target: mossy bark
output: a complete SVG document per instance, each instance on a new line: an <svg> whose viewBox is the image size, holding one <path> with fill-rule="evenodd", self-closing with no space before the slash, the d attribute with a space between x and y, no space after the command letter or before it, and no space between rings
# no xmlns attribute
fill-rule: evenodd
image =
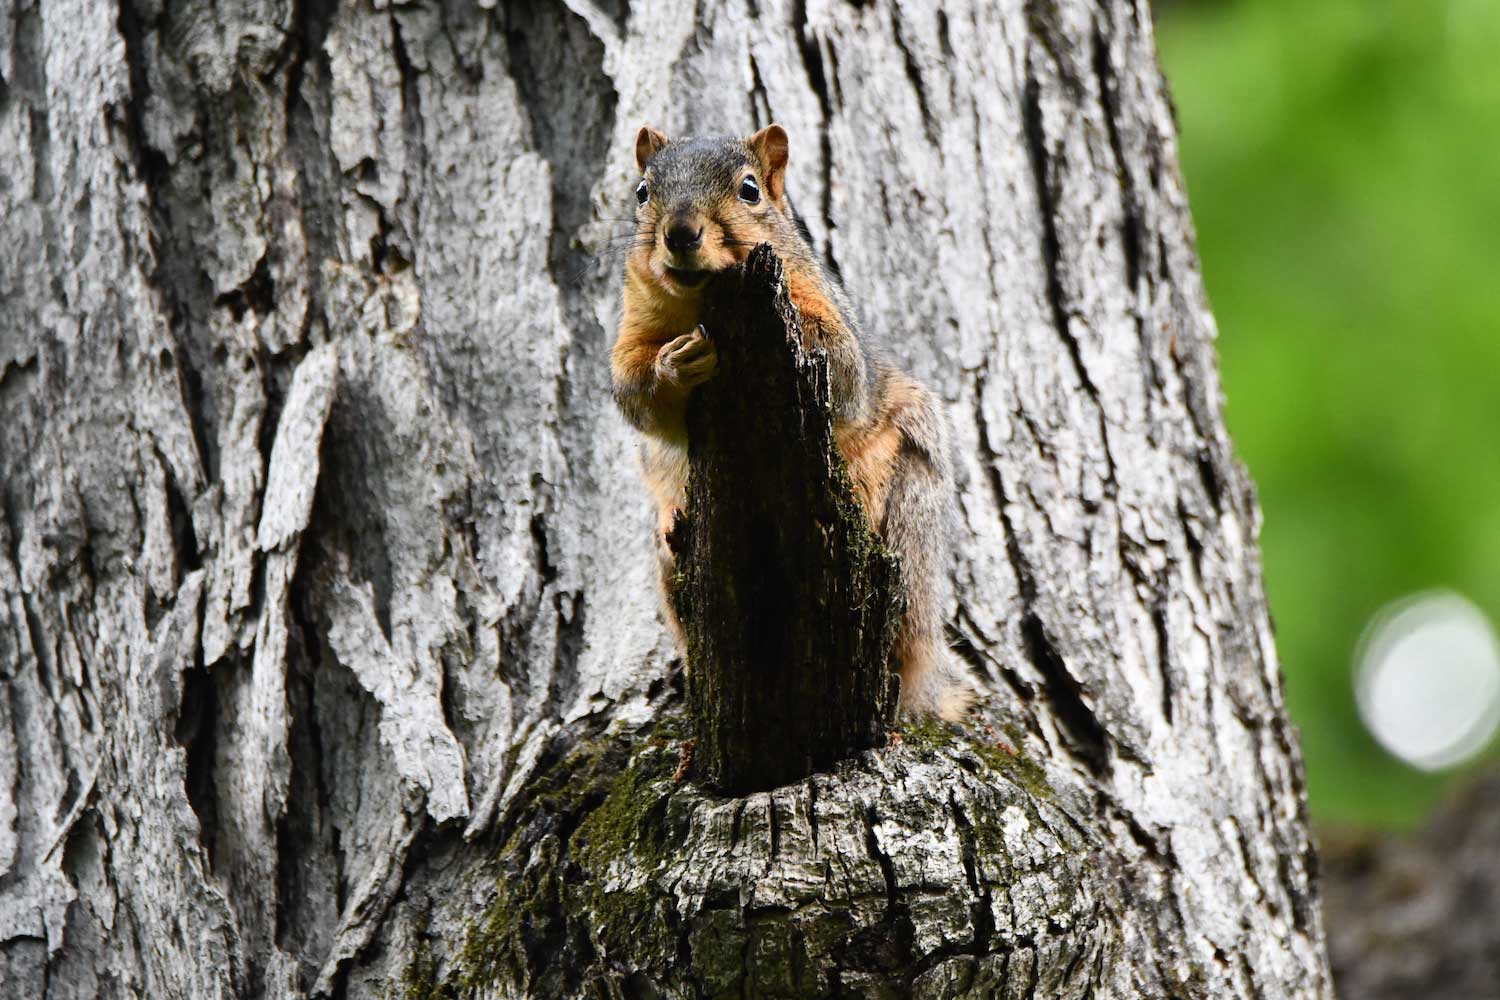
<svg viewBox="0 0 1500 1000"><path fill-rule="evenodd" d="M695 771L719 790L736 795L788 784L886 740L898 683L886 665L903 606L896 559L870 530L833 441L828 366L824 352L804 349L799 319L788 297L780 263L769 246L761 245L742 266L715 280L704 329L718 351L718 375L695 392L688 411L691 468L687 508L669 536L678 566L672 597L688 643L688 709L695 727Z"/></svg>
<svg viewBox="0 0 1500 1000"><path fill-rule="evenodd" d="M1123 886L1093 879L1094 868L1116 864L1111 851L1071 818L1084 805L1049 786L1045 766L1020 756L980 726L923 725L883 750L865 753L795 785L732 799L674 777L683 740L667 721L638 735L587 738L551 770L552 780L518 810L496 856L490 903L448 949L453 959L438 971L425 951L415 955L403 977L412 998L520 997L806 998L810 997L941 998L1008 996L1030 983L1038 996L1086 995L1098 982L1098 964L1121 946L1117 927L1100 915L1124 904Z"/></svg>

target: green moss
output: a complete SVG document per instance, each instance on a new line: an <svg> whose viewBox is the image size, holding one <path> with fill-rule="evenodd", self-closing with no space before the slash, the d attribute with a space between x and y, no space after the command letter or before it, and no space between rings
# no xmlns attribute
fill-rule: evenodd
<svg viewBox="0 0 1500 1000"><path fill-rule="evenodd" d="M629 748L622 740L602 738L581 743L558 765L547 769L535 777L531 785L529 814L548 813L567 815L585 811L605 796L615 777L626 762Z"/></svg>
<svg viewBox="0 0 1500 1000"><path fill-rule="evenodd" d="M929 718L925 718L920 722L903 725L900 730L903 743L917 749L942 749L954 744L958 736L957 731L951 726Z"/></svg>
<svg viewBox="0 0 1500 1000"><path fill-rule="evenodd" d="M660 747L672 744L680 744L691 737L691 728L684 714L666 714L658 720L653 728L650 743L654 747Z"/></svg>
<svg viewBox="0 0 1500 1000"><path fill-rule="evenodd" d="M1010 785L1023 791L1033 800L1053 800L1055 794L1040 763L1018 751L1012 751L1025 744L1021 733L1007 730L1008 740L1001 742L995 735L968 724L951 724L929 719L902 726L903 745L911 752L934 761L976 758ZM989 810L981 810L972 819L976 843L982 853L999 857L1008 857L1003 830ZM1021 802L1035 821L1041 823L1034 806Z"/></svg>
<svg viewBox="0 0 1500 1000"><path fill-rule="evenodd" d="M652 937L662 934L668 922L657 912L660 901L648 882L651 875L671 860L675 843L680 839L671 831L667 806L680 755L665 739L653 739L629 764L614 783L604 801L586 816L573 838L572 857L583 875L579 888L596 939L606 951L628 949L640 954L652 951ZM671 942L662 942L663 948L670 953Z"/></svg>
<svg viewBox="0 0 1500 1000"><path fill-rule="evenodd" d="M526 813L499 854L503 874L497 879L494 899L466 935L453 979L464 996L501 983L528 985L535 972L527 948L568 932L561 915L588 912L588 934L609 949L640 945L641 935L666 924L655 912L655 896L647 887L606 889L612 875L656 868L671 854L665 807L680 754L674 736L681 733L681 719L668 717L633 755L624 739L607 739L585 744L538 778ZM412 1000L449 995L431 991L414 993ZM424 983L418 968L412 982Z"/></svg>
<svg viewBox="0 0 1500 1000"><path fill-rule="evenodd" d="M527 934L544 927L561 902L557 865L559 853L555 836L541 840L518 877L501 877L497 884L496 896L467 936L458 961L458 982L465 994L501 982L525 982L528 973L525 943ZM518 846L513 839L506 853Z"/></svg>
<svg viewBox="0 0 1500 1000"><path fill-rule="evenodd" d="M1044 768L1035 760L1015 749L1025 745L1023 734L1011 728L1007 728L1008 741L1002 743L988 733L981 732L969 726L949 724L930 719L903 726L901 732L904 744L916 752L956 753L970 752L1013 784L1023 789L1034 798L1051 800L1054 796Z"/></svg>
<svg viewBox="0 0 1500 1000"><path fill-rule="evenodd" d="M745 933L738 910L709 910L698 915L690 924L690 945L691 975L702 987L702 996L714 998L739 998L747 994L743 988L747 973L745 966Z"/></svg>
<svg viewBox="0 0 1500 1000"><path fill-rule="evenodd" d="M455 1000L455 994L451 987L439 982L437 975L437 961L423 944L403 971L397 991L387 994L395 1000Z"/></svg>
<svg viewBox="0 0 1500 1000"><path fill-rule="evenodd" d="M993 769L1006 777L1014 784L1026 790L1034 798L1051 800L1054 796L1045 769L1036 761L1017 750L1010 752L1018 745L1025 745L1018 742L1012 744L1010 749L991 740L973 740L970 748Z"/></svg>
<svg viewBox="0 0 1500 1000"><path fill-rule="evenodd" d="M612 861L629 851L638 855L642 846L652 853L658 848L661 832L658 825L647 821L671 790L669 782L678 760L662 740L661 745L650 745L632 759L611 787L603 802L589 813L580 825L574 839L574 857L585 870L602 874Z"/></svg>
<svg viewBox="0 0 1500 1000"><path fill-rule="evenodd" d="M629 748L617 738L584 741L556 766L546 769L535 778L525 812L498 855L502 873L495 883L495 896L482 915L470 926L458 958L455 981L464 995L501 982L525 983L529 974L526 943L529 936L541 934L562 908L562 887L560 867L564 844L551 829L573 825L567 818L584 813L607 798L611 781L623 763Z"/></svg>

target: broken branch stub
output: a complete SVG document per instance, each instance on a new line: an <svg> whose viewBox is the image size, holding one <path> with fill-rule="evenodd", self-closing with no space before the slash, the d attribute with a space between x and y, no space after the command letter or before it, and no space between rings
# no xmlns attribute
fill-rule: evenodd
<svg viewBox="0 0 1500 1000"><path fill-rule="evenodd" d="M897 680L886 665L904 606L896 560L870 529L833 441L828 366L822 350L804 350L797 311L788 298L781 264L769 246L760 245L742 266L719 277L709 291L704 328L718 351L717 375L696 390L688 411L691 468L686 511L679 514L669 539L678 565L671 596L687 640L688 706L696 728L695 762L699 775L722 792L741 794L789 784L885 741L896 699Z"/></svg>

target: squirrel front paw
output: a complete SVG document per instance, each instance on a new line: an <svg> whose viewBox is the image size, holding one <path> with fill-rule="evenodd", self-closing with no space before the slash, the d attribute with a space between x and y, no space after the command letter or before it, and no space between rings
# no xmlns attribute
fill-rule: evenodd
<svg viewBox="0 0 1500 1000"><path fill-rule="evenodd" d="M717 356L715 346L704 334L701 326L692 332L678 337L662 346L656 356L655 367L658 379L684 390L690 389L704 382L714 374L717 364Z"/></svg>

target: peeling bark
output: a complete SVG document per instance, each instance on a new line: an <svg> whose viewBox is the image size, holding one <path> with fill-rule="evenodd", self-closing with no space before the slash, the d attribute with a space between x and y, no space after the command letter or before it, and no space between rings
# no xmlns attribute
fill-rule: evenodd
<svg viewBox="0 0 1500 1000"><path fill-rule="evenodd" d="M1295 735L1287 722L1260 577L1255 499L1224 432L1207 310L1148 11L1131 0L856 4L794 0L665 1L331 3L326 0L0 0L0 994L31 997L381 997L408 986L415 996L1330 996ZM790 193L872 329L946 401L957 437L960 523L949 624L984 700L971 726L928 731L799 784L733 800L676 782L681 676L656 604L650 516L605 386L635 128L743 132L774 117L793 135Z"/></svg>

